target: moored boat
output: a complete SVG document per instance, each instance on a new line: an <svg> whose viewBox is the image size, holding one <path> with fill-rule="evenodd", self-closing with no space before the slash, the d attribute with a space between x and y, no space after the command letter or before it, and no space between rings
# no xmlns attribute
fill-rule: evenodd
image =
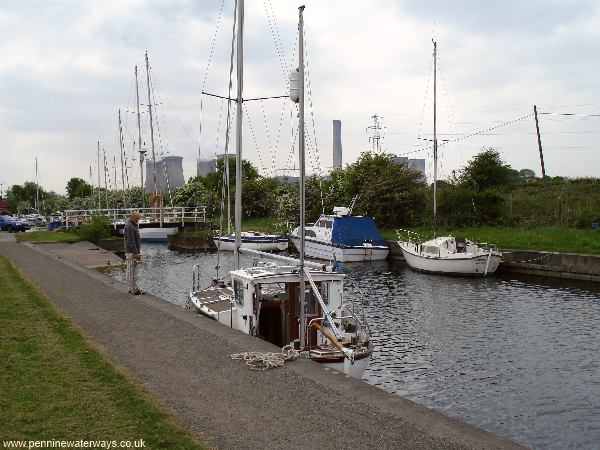
<svg viewBox="0 0 600 450"><path fill-rule="evenodd" d="M386 259L389 252L389 247L379 232L372 218L365 216L353 216L349 207L334 207L334 215L323 215L311 226L306 226L305 237L305 252L306 256L325 260L343 262L373 261ZM300 244L299 229L295 228L289 237L298 249Z"/></svg>
<svg viewBox="0 0 600 450"><path fill-rule="evenodd" d="M422 243L406 237L400 239L398 243L400 247L407 264L414 270L425 272L453 275L486 276L496 271L502 258L502 254L493 247L483 247L465 238L449 236L433 238Z"/></svg>
<svg viewBox="0 0 600 450"><path fill-rule="evenodd" d="M247 231L245 232L241 232L241 247L243 248L264 251L282 251L287 249L288 245L288 239L284 236L272 234L267 234L255 231ZM214 242L221 250L228 251L234 251L235 247L235 235L233 234L221 237L217 236L213 238Z"/></svg>
<svg viewBox="0 0 600 450"><path fill-rule="evenodd" d="M236 269L231 271L229 281L216 279L212 285L202 290L199 284L199 265L194 266L193 285L188 299L200 313L230 327L250 335L259 337L284 348L292 347L316 362L335 368L352 377L361 378L374 350L364 312L360 318L355 312L363 308L359 301L355 303L344 294L344 274L336 271L334 267L304 260L304 181L305 177L304 158L304 96L303 5L299 9L299 68L294 72L296 85L290 84L290 97L299 103L300 210L300 225L299 230L300 250L298 259L245 248L242 241L241 222L241 198L242 181L241 164L236 164L236 186L234 256ZM238 138L236 148L236 161L242 161L242 79L238 78L237 113L236 129ZM251 267L240 267L240 253L262 258ZM244 0L237 2L237 18L242 23ZM242 53L237 51L239 77L243 76ZM241 48L243 26L237 28L238 42Z"/></svg>

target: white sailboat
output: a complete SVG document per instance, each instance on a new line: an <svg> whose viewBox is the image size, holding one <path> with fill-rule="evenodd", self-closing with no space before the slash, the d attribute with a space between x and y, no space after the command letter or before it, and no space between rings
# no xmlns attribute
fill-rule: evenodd
<svg viewBox="0 0 600 450"><path fill-rule="evenodd" d="M303 6L299 8L299 61L297 89L290 85L290 97L299 103L300 214L300 253L298 259L246 249L241 244L241 137L243 61L243 43L242 39L244 0L238 0L237 19L238 23L237 48L238 87L237 95L235 237L234 250L237 270L230 271L230 282L222 280L205 289L200 289L198 282L198 265L194 269L194 285L189 297L191 302L200 313L225 325L254 336L258 336L280 347L292 346L313 360L339 370L352 377L361 378L369 362L373 349L364 312L360 318L354 313L360 305L349 302L344 293L343 286L345 275L334 270L331 266L305 261L304 254L304 181L305 177L304 144L304 91ZM241 253L264 258L263 262L248 268L241 268L239 258Z"/></svg>
<svg viewBox="0 0 600 450"><path fill-rule="evenodd" d="M407 264L413 269L424 272L446 274L477 276L486 276L495 272L502 258L502 254L494 248L485 248L463 237L456 237L450 236L438 237L422 242L410 232L399 233L399 245ZM434 73L433 132L434 130L433 149L433 221L434 237L437 227L437 159L438 153L436 121L437 71L437 42L433 41L434 51L433 55Z"/></svg>
<svg viewBox="0 0 600 450"><path fill-rule="evenodd" d="M149 118L152 156L153 160L153 177L154 191L151 196L159 202L155 206L153 214L142 217L139 224L140 240L150 242L166 242L169 235L175 235L178 231L178 227L166 222L163 215L163 203L162 194L157 186L157 175L154 133L151 92L150 82L148 54L146 52L145 56ZM146 152L141 149L141 128L140 121L139 100L138 77L137 66L135 66L136 104L137 110L138 132L139 137L138 142L140 157L141 187L144 193L143 174L143 159Z"/></svg>

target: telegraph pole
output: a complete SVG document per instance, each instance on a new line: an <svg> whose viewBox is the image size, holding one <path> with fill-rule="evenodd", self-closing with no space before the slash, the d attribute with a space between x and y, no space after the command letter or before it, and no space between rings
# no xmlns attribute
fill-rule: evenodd
<svg viewBox="0 0 600 450"><path fill-rule="evenodd" d="M542 177L542 178L545 184L546 181L545 168L544 163L542 146L541 139L539 124L538 117L537 108L535 104L534 107L534 112L536 128L538 144L538 147L541 165Z"/></svg>

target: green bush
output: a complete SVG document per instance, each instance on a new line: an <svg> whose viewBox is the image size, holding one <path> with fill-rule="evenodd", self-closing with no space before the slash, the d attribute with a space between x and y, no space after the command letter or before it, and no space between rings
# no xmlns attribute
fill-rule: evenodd
<svg viewBox="0 0 600 450"><path fill-rule="evenodd" d="M78 232L81 239L89 241L97 244L101 240L110 237L110 228L111 222L108 217L98 213L94 213L89 221L84 222L80 227Z"/></svg>

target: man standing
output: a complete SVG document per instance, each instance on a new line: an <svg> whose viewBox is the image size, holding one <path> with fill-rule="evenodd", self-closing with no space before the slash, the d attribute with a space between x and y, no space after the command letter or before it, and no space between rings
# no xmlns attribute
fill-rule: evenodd
<svg viewBox="0 0 600 450"><path fill-rule="evenodd" d="M141 295L144 293L137 287L137 265L141 258L141 243L138 225L140 218L139 212L134 211L124 227L124 243L127 267L126 276L126 283L129 288L129 293L136 295Z"/></svg>

